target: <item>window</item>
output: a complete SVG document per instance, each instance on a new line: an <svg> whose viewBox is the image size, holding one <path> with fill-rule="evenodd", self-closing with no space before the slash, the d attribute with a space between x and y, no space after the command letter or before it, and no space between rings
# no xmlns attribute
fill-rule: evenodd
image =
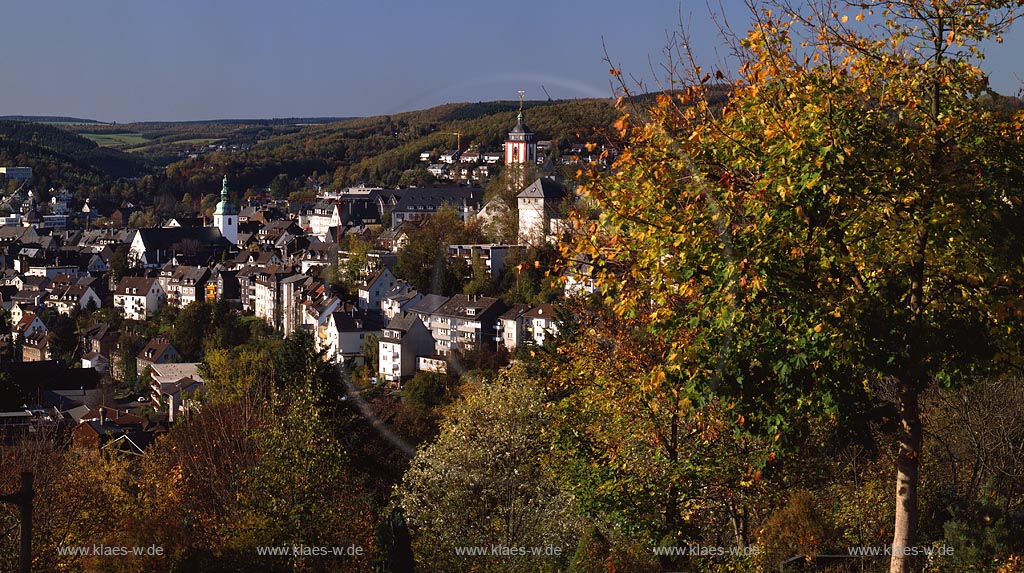
<svg viewBox="0 0 1024 573"><path fill-rule="evenodd" d="M230 225L232 224L232 219L229 217L227 220L227 224Z"/></svg>

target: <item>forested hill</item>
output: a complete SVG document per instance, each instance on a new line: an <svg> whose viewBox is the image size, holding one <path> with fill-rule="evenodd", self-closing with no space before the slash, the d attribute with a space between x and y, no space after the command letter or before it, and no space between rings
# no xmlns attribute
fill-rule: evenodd
<svg viewBox="0 0 1024 573"><path fill-rule="evenodd" d="M266 185L279 175L292 179L316 175L322 183L338 187L361 181L383 185L423 182L409 177L413 171L417 177L425 173L425 165L419 161L420 152L453 149L459 144L463 150L478 147L485 151L499 151L510 129L515 126L519 102L495 102L448 104L424 110L349 120L330 124L306 126L292 133L274 135L258 142L248 151L241 153L217 153L188 159L168 166L166 177L170 180L219 179L218 173L230 172L240 188ZM552 141L554 154L565 152L573 145L594 141L603 143L611 125L618 115L610 100L587 99L526 103L525 108L526 123L539 139ZM194 193L199 189L185 188L179 191Z"/></svg>
<svg viewBox="0 0 1024 573"><path fill-rule="evenodd" d="M0 121L0 165L32 167L33 171L33 186L38 188L57 187L69 187L98 184L107 179L113 178L142 176L152 171L152 166L144 159L119 151L101 147L89 140L59 127L46 124L15 121Z"/></svg>
<svg viewBox="0 0 1024 573"><path fill-rule="evenodd" d="M6 120L28 122L66 123L83 124L96 124L101 123L96 120L61 116L35 116L13 115L7 116L0 116L0 120Z"/></svg>

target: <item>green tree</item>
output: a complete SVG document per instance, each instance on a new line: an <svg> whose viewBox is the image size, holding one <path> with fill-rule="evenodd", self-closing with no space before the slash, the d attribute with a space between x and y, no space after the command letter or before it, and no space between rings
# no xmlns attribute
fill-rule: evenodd
<svg viewBox="0 0 1024 573"><path fill-rule="evenodd" d="M288 174L280 173L271 181L270 187L270 191L273 196L279 198L286 198L291 190Z"/></svg>
<svg viewBox="0 0 1024 573"><path fill-rule="evenodd" d="M464 273L453 266L465 262L448 260L446 247L450 244L480 243L482 239L480 231L475 224L467 225L463 223L457 210L449 205L445 205L434 215L410 233L409 244L399 251L395 269L396 275L407 280L421 293L452 294L460 290Z"/></svg>
<svg viewBox="0 0 1024 573"><path fill-rule="evenodd" d="M486 267L486 263L482 260L477 252L473 252L470 266L471 272L471 279L463 286L463 293L469 295L490 295L493 291L493 282L490 272Z"/></svg>
<svg viewBox="0 0 1024 573"><path fill-rule="evenodd" d="M429 411L445 403L451 399L448 377L443 374L422 371L417 373L403 385L403 397L411 405L425 411Z"/></svg>
<svg viewBox="0 0 1024 573"><path fill-rule="evenodd" d="M115 248L108 263L110 277L112 285L116 285L128 272L130 267L129 256L130 245L122 243Z"/></svg>
<svg viewBox="0 0 1024 573"><path fill-rule="evenodd" d="M177 314L174 320L171 340L174 346L182 356L189 360L196 360L202 357L205 343L210 334L211 328L212 305L204 301L193 301L181 309Z"/></svg>
<svg viewBox="0 0 1024 573"><path fill-rule="evenodd" d="M76 331L76 321L70 317L55 312L45 313L42 318L49 326L49 333L47 342L49 355L54 359L60 360L67 366L73 365L76 361L79 348L79 343Z"/></svg>
<svg viewBox="0 0 1024 573"><path fill-rule="evenodd" d="M369 371L375 377L379 369L379 338L371 334L365 338L361 348L361 351L364 357L364 365Z"/></svg>
<svg viewBox="0 0 1024 573"><path fill-rule="evenodd" d="M358 281L366 278L366 270L369 264L369 254L373 246L369 242L354 236L348 238L348 256L342 267L343 279L348 282L353 284Z"/></svg>
<svg viewBox="0 0 1024 573"><path fill-rule="evenodd" d="M203 197L200 203L200 210L201 214L207 217L211 217L216 207L220 200L220 195L211 193L203 196Z"/></svg>
<svg viewBox="0 0 1024 573"><path fill-rule="evenodd" d="M117 344L116 358L119 377L123 387L134 393L139 383L139 375L137 367L136 355L138 351L136 344L137 339L124 331L119 338Z"/></svg>
<svg viewBox="0 0 1024 573"><path fill-rule="evenodd" d="M736 431L769 440L778 453L790 452L813 419L833 419L846 424L861 412L868 398L893 401L899 421L892 573L912 567L902 549L916 543L923 428L918 405L920 394L931 385L966 383L979 372L1013 369L1020 359L1021 301L1012 295L1024 284L1024 269L1013 245L1019 244L1023 153L1021 116L1008 117L984 105L985 76L975 64L978 44L1006 28L1013 2L864 2L841 14L830 6L800 14L779 5L754 15L754 27L739 43L743 65L726 103L715 105L707 72L697 67L673 70L677 93L658 95L651 107L633 109L616 125L629 143L612 173L587 189L601 213L599 221L578 220L581 233L571 253L595 260L601 302L618 319L668 343L634 380L653 406L667 400L674 419L689 416L679 403L703 404L712 396L728 401ZM879 36L865 36L846 22L877 17Z"/></svg>
<svg viewBox="0 0 1024 573"><path fill-rule="evenodd" d="M520 370L512 370L491 384L483 386L458 403L442 425L441 434L437 441L419 450L397 491L397 499L406 516L413 535L413 547L419 559L439 570L465 570L482 567L491 571L553 570L563 567L558 558L517 557L481 558L481 563L455 554L455 547L494 544L509 546L560 546L563 559L570 557L575 537L572 499L559 490L544 463L549 449L543 435L548 421L542 393Z"/></svg>

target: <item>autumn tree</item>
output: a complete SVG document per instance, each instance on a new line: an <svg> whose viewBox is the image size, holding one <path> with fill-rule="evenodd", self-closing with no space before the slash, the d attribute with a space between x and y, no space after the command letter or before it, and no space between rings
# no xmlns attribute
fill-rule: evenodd
<svg viewBox="0 0 1024 573"><path fill-rule="evenodd" d="M570 551L575 534L571 498L559 489L545 463L548 446L544 438L544 429L548 421L542 391L519 369L505 374L493 383L484 385L457 404L443 424L438 440L418 451L397 491L397 501L404 511L413 535L413 546L419 560L438 570L471 570L483 567L488 571L556 570L560 567L558 557L546 556L466 557L455 554L456 547L496 544L506 546L559 546L563 560Z"/></svg>
<svg viewBox="0 0 1024 573"><path fill-rule="evenodd" d="M396 275L407 280L420 292L451 295L459 291L465 272L465 268L455 268L455 264L465 266L461 260L448 261L447 246L453 244L480 243L482 238L480 230L474 223L467 224L463 222L458 211L450 205L446 205L410 233L409 243L399 251L395 269Z"/></svg>
<svg viewBox="0 0 1024 573"><path fill-rule="evenodd" d="M600 178L586 190L602 214L597 220L578 220L581 233L569 255L593 259L602 303L616 319L667 342L658 359L630 378L637 389L671 401L680 417L712 396L727 400L737 431L769 439L780 455L797 444L805 426L815 419L850 421L871 399L892 401L899 421L892 572L911 568L904 549L916 544L923 428L918 399L929 386L967 384L980 372L1004 373L1020 364L1021 303L1018 296L1024 275L1020 254L1023 117L1004 114L985 105L986 77L978 66L980 41L998 36L1012 19L1013 1L940 0L931 2L861 2L847 8L826 3L791 8L786 4L755 12L751 32L733 43L742 66L726 103L713 104L711 74L693 61L684 39L672 48L672 85L682 89L658 95L650 107L630 106L626 97L619 129L628 142L610 177ZM593 323L599 335L608 321Z"/></svg>

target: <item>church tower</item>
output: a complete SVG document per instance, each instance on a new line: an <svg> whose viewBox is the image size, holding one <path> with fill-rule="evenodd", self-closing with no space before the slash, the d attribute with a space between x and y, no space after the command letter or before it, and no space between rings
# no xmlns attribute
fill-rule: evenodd
<svg viewBox="0 0 1024 573"><path fill-rule="evenodd" d="M521 172L517 178L517 185L522 186L523 166L530 164L536 164L537 154L537 146L534 135L524 123L523 105L524 91L519 91L520 105L517 124L509 133L505 143L505 163L507 167L515 166Z"/></svg>
<svg viewBox="0 0 1024 573"><path fill-rule="evenodd" d="M229 241L233 245L237 244L238 208L230 202L228 191L228 177L224 175L221 194L221 200L217 205L214 212L214 226L220 230L222 236Z"/></svg>

